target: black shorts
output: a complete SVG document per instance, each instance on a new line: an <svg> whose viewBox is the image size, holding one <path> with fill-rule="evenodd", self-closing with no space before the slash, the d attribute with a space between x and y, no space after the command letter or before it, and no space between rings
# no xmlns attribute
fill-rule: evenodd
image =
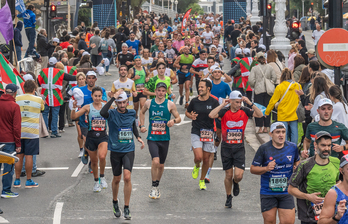
<svg viewBox="0 0 348 224"><path fill-rule="evenodd" d="M115 176L120 176L122 173L122 166L124 170L125 169L129 170L130 172L132 171L135 155L134 151L129 152L125 153L115 152L111 151L110 158L113 174Z"/></svg>
<svg viewBox="0 0 348 224"><path fill-rule="evenodd" d="M87 137L88 132L88 128L82 127L80 125L80 128L82 136Z"/></svg>
<svg viewBox="0 0 348 224"><path fill-rule="evenodd" d="M148 97L141 92L139 93L138 91L137 96L138 97L133 97L133 103L139 102L140 98L146 98Z"/></svg>
<svg viewBox="0 0 348 224"><path fill-rule="evenodd" d="M152 141L148 140L147 142L152 159L156 157L159 157L160 160L160 164L164 164L168 153L169 143L169 141Z"/></svg>
<svg viewBox="0 0 348 224"><path fill-rule="evenodd" d="M85 147L90 151L95 151L97 150L100 143L104 142L108 142L108 136L106 135L107 136L100 137L94 138L96 137L88 137L86 138Z"/></svg>
<svg viewBox="0 0 348 224"><path fill-rule="evenodd" d="M187 81L191 81L191 78L192 74L190 73L184 73L180 72L180 70L177 71L179 82L179 84L183 84Z"/></svg>
<svg viewBox="0 0 348 224"><path fill-rule="evenodd" d="M31 155L38 155L39 153L39 138L35 138L37 139L21 139L21 152L18 154Z"/></svg>
<svg viewBox="0 0 348 224"><path fill-rule="evenodd" d="M221 148L221 161L222 159L223 170L228 170L234 167L245 170L245 149L243 146L242 148L238 147L237 148L235 144L229 144L222 141Z"/></svg>
<svg viewBox="0 0 348 224"><path fill-rule="evenodd" d="M295 205L293 196L289 194L271 195L265 195L261 194L260 196L261 204L261 212L265 212L270 210L273 208L288 209L292 210L291 209L295 208Z"/></svg>

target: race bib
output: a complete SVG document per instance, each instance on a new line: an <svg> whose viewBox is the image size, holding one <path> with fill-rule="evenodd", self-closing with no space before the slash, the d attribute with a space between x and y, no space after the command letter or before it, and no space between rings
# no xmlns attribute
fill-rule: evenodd
<svg viewBox="0 0 348 224"><path fill-rule="evenodd" d="M119 131L118 138L118 142L121 143L131 143L133 140L133 133L132 128L121 128L117 130Z"/></svg>
<svg viewBox="0 0 348 224"><path fill-rule="evenodd" d="M286 190L288 186L288 182L287 177L281 177L279 178L270 178L269 182L269 186L272 191L281 192L287 191Z"/></svg>
<svg viewBox="0 0 348 224"><path fill-rule="evenodd" d="M143 92L144 90L144 83L140 83L142 84L136 84L136 88L137 92Z"/></svg>
<svg viewBox="0 0 348 224"><path fill-rule="evenodd" d="M152 129L151 130L151 134L156 135L165 135L166 133L166 129L167 121L152 121L151 124Z"/></svg>
<svg viewBox="0 0 348 224"><path fill-rule="evenodd" d="M226 141L227 139L226 143L232 144L236 144L244 142L243 141L243 133L242 129L227 129Z"/></svg>
<svg viewBox="0 0 348 224"><path fill-rule="evenodd" d="M322 203L315 204L311 202L311 205L313 209L315 216L315 220L319 221L317 220L319 220L319 216L320 216L323 206L324 201L320 202Z"/></svg>
<svg viewBox="0 0 348 224"><path fill-rule="evenodd" d="M127 97L127 98L131 97L131 92L129 91L123 91L126 93Z"/></svg>
<svg viewBox="0 0 348 224"><path fill-rule="evenodd" d="M92 117L91 124L91 130L96 131L104 131L106 126L106 120L104 118L100 117Z"/></svg>
<svg viewBox="0 0 348 224"><path fill-rule="evenodd" d="M200 129L200 141L205 142L213 142L213 130L211 129Z"/></svg>

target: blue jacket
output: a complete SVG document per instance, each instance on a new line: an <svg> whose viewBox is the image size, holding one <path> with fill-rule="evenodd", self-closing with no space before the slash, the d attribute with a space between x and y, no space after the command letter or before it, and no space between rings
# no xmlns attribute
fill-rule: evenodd
<svg viewBox="0 0 348 224"><path fill-rule="evenodd" d="M30 28L35 28L36 24L36 16L34 12L30 10L27 9L26 11L22 13L17 15L18 18L23 18L24 20L24 25L25 29Z"/></svg>
<svg viewBox="0 0 348 224"><path fill-rule="evenodd" d="M15 46L19 46L21 47L23 46L22 41L22 37L21 33L23 26L23 22L19 21L17 22L17 26L14 30L14 38Z"/></svg>

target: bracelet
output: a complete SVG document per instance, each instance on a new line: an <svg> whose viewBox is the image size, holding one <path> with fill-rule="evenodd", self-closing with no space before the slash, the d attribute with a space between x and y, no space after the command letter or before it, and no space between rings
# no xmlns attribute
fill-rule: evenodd
<svg viewBox="0 0 348 224"><path fill-rule="evenodd" d="M141 125L140 128L145 127L145 125Z"/></svg>
<svg viewBox="0 0 348 224"><path fill-rule="evenodd" d="M254 104L253 102L250 106L249 104L250 107L254 106Z"/></svg>
<svg viewBox="0 0 348 224"><path fill-rule="evenodd" d="M331 218L335 221L338 222L340 221L340 219L337 219L335 218L336 214Z"/></svg>
<svg viewBox="0 0 348 224"><path fill-rule="evenodd" d="M175 124L176 122L175 117L173 120Z"/></svg>

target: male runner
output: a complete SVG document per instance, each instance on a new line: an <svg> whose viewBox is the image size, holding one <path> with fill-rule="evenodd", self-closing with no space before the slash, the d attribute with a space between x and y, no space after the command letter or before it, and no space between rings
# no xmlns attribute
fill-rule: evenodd
<svg viewBox="0 0 348 224"><path fill-rule="evenodd" d="M127 94L121 89L115 93L108 103L103 107L100 113L108 122L109 128L109 133L110 137L108 143L108 150L111 151L110 158L113 174L114 175L112 183L113 203L113 212L116 217L121 217L121 212L119 208L118 198L119 184L121 180L122 172L122 166L123 168L124 192L124 217L127 221L131 219L131 215L129 209L130 198L132 190L131 177L131 173L134 161L135 153L134 154L135 147L133 138L133 134L141 145L142 150L144 147L144 143L139 135L135 120L136 112L130 108L130 110L126 109L128 103ZM116 109L109 110L110 107L115 100L117 107Z"/></svg>
<svg viewBox="0 0 348 224"><path fill-rule="evenodd" d="M201 79L204 76L203 71L205 69L208 67L207 60L207 54L205 50L201 50L199 54L199 58L194 61L190 70L190 74L191 73L195 75L196 86L197 90L198 93L198 86ZM192 75L192 77L191 80L193 77ZM191 81L192 83L192 80ZM211 92L211 89L210 90Z"/></svg>
<svg viewBox="0 0 348 224"><path fill-rule="evenodd" d="M142 67L143 66L147 67L147 69L150 69L153 62L153 58L148 56L150 55L149 49L145 48L144 50L143 48L143 57L141 59L142 63Z"/></svg>
<svg viewBox="0 0 348 224"><path fill-rule="evenodd" d="M119 68L120 68L121 65L126 65L128 69L127 70L134 66L133 58L134 60L134 55L132 53L128 52L128 45L125 43L123 43L122 46L122 51L119 53L118 54L116 58L116 67Z"/></svg>
<svg viewBox="0 0 348 224"><path fill-rule="evenodd" d="M181 119L176 107L174 103L165 98L168 88L166 84L160 81L156 86L155 94L156 94L155 98L147 101L141 111L140 116L141 132L144 133L148 130L145 127L145 114L148 109L149 111L149 122L148 137L147 137L149 149L152 159L151 175L152 177L152 189L149 195L150 198L155 199L160 198L160 194L158 186L162 175L164 170L164 163L166 159L168 151L169 145L170 136L169 129L171 127L176 123L180 123ZM171 119L171 114L173 114L174 118L175 119Z"/></svg>
<svg viewBox="0 0 348 224"><path fill-rule="evenodd" d="M215 152L214 143L214 119L209 118L209 113L214 109L220 105L217 100L210 96L210 92L212 87L211 81L204 79L199 82L198 92L199 96L192 99L185 113L187 117L193 120L192 124L191 135L191 142L194 155L194 161L195 165L192 173L192 177L196 180L199 174L200 164L203 160L201 176L199 183L200 190L206 190L205 177L207 172L209 168L209 164L211 155Z"/></svg>
<svg viewBox="0 0 348 224"><path fill-rule="evenodd" d="M221 148L221 157L223 166L223 170L225 170L225 180L224 180L227 197L225 207L232 208L232 197L231 193L232 189L232 182L233 184L233 195L238 197L240 189L238 183L242 180L245 167L245 158L244 137L244 133L249 117L257 117L259 118L263 116L262 112L246 97L245 97L238 91L232 91L229 96L229 100L224 100L222 104L213 110L209 115L210 118L221 118L222 141ZM253 110L241 106L242 101L251 107ZM224 107L230 104L229 109Z"/></svg>
<svg viewBox="0 0 348 224"><path fill-rule="evenodd" d="M296 144L286 141L286 128L284 124L280 122L276 122L271 125L269 136L270 135L272 140L260 146L256 153L250 169L251 174L261 175L261 187L260 191L261 209L264 221L264 223L276 223L276 219L277 211L281 223L295 223L295 207L293 195L288 194L287 187L288 189L288 182L293 172L294 168L296 168L300 161L299 152Z"/></svg>

